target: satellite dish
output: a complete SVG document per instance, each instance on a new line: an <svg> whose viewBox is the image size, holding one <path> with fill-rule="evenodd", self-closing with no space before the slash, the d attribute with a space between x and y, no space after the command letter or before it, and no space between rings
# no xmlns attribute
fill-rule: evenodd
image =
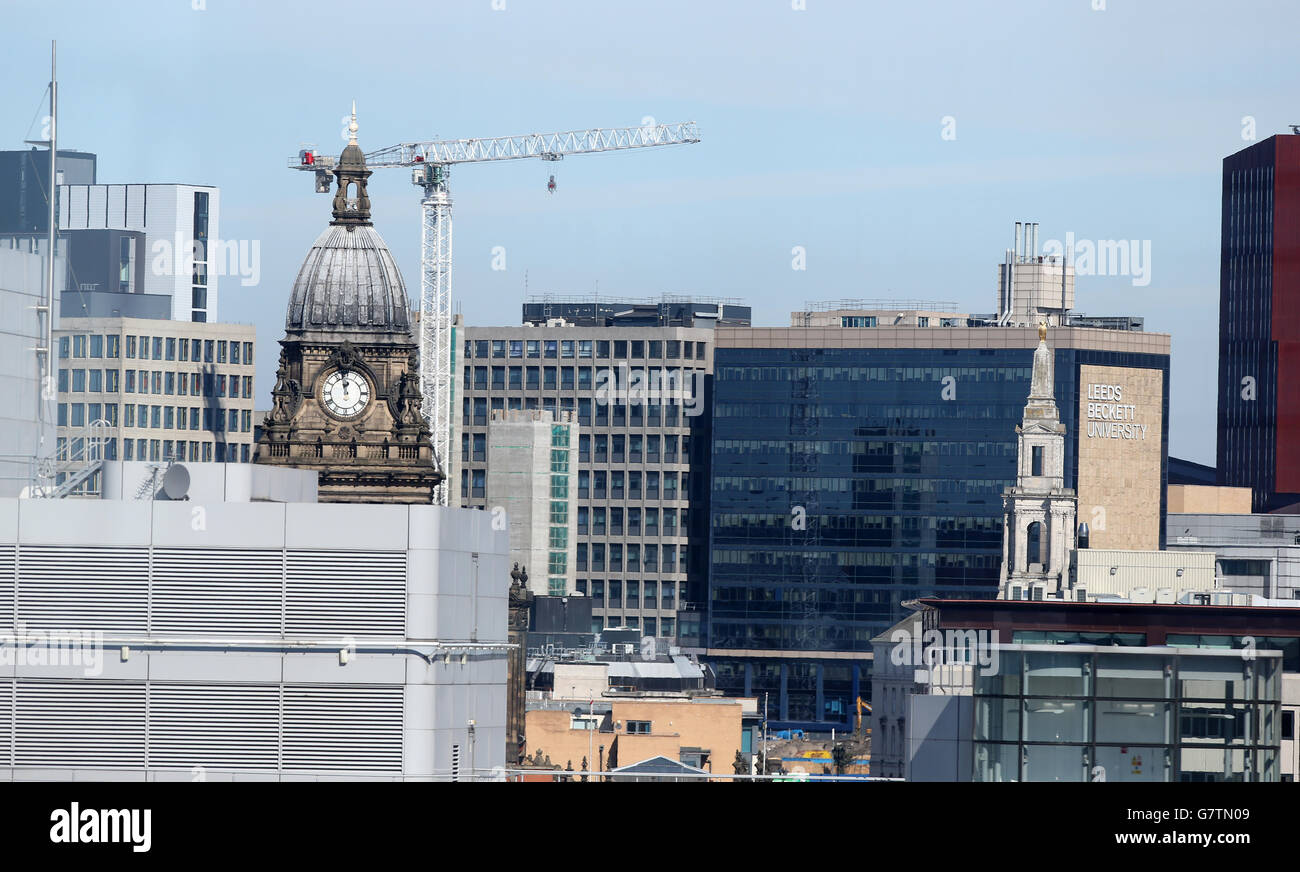
<svg viewBox="0 0 1300 872"><path fill-rule="evenodd" d="M176 463L167 468L163 478L162 489L169 500L185 500L191 483L191 478L187 468L182 464Z"/></svg>

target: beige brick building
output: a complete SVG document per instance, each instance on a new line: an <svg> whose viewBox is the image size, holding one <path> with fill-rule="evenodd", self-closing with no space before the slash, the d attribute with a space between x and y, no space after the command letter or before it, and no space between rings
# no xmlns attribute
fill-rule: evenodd
<svg viewBox="0 0 1300 872"><path fill-rule="evenodd" d="M59 358L57 416L61 456L75 450L76 441L90 433L92 423L103 421L104 459L200 462L251 462L253 439L255 329L250 325L114 317L110 318L62 318L54 336Z"/></svg>

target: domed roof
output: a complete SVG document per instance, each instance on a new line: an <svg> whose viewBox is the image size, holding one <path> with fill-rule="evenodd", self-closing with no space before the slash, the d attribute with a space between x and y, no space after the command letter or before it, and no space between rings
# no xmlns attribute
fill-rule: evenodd
<svg viewBox="0 0 1300 872"><path fill-rule="evenodd" d="M394 333L410 334L410 310L406 290L395 260L378 232L368 224L331 224L316 240L305 258L291 291L285 325L290 334L309 331L332 332Z"/></svg>

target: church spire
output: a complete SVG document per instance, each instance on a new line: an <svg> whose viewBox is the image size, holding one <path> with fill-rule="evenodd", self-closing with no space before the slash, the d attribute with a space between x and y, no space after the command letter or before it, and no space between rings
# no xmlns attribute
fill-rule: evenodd
<svg viewBox="0 0 1300 872"><path fill-rule="evenodd" d="M1028 399L1025 409L1024 420L1055 420L1059 417L1054 397L1054 366L1053 353L1046 343L1047 323L1040 323L1038 328L1039 342L1033 356L1031 383Z"/></svg>

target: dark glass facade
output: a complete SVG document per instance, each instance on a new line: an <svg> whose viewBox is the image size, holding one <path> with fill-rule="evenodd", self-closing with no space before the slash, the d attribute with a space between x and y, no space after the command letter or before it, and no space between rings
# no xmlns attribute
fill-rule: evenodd
<svg viewBox="0 0 1300 872"><path fill-rule="evenodd" d="M996 595L1002 549L1002 490L1014 484L1017 436L1029 388L1032 348L723 348L715 349L709 584L703 642L722 688L739 696L769 693L770 719L778 725L827 730L852 725L857 695L865 697L872 638L903 617L902 602L925 595L976 598ZM1168 356L1057 348L1055 355L1055 396L1067 432L1065 465L1068 487L1078 486L1079 367L1084 364L1154 368L1163 372L1162 485L1167 471Z"/></svg>
<svg viewBox="0 0 1300 872"><path fill-rule="evenodd" d="M1300 160L1300 136L1274 136L1226 158L1223 163L1217 465L1220 484L1252 488L1253 510L1260 513L1300 502Z"/></svg>

